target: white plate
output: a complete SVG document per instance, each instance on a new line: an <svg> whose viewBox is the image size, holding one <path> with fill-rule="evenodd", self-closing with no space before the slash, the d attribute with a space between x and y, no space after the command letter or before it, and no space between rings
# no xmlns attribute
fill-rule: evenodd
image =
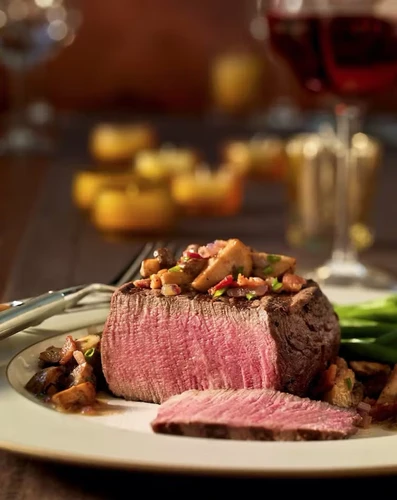
<svg viewBox="0 0 397 500"><path fill-rule="evenodd" d="M109 401L109 405L114 405L114 412L98 416L84 416L58 413L33 399L24 389L24 385L33 373L36 367L38 353L46 347L53 344L61 345L68 331L79 337L102 326L107 316L107 309L61 315L48 320L39 328L32 329L14 336L0 343L0 447L6 449L47 459L92 465L149 470L214 474L221 473L249 475L280 476L351 475L397 471L397 432L378 429L363 431L350 440L323 442L249 442L157 435L150 430L150 422L157 412L157 406L143 403L132 403L114 399ZM329 299L343 303L365 300L384 295L380 292L327 289Z"/></svg>

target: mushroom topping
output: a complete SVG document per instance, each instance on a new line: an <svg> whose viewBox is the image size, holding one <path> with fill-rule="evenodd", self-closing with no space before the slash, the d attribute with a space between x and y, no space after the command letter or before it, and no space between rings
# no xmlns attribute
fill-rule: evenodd
<svg viewBox="0 0 397 500"><path fill-rule="evenodd" d="M51 395L57 392L63 386L64 380L65 371L64 367L58 366L53 366L41 370L32 376L31 378L25 386L26 390L35 395Z"/></svg>

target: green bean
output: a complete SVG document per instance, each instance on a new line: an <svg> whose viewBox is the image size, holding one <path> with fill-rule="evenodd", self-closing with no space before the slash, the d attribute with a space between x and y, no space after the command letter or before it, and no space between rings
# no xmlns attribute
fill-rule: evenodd
<svg viewBox="0 0 397 500"><path fill-rule="evenodd" d="M394 329L382 335L375 340L378 345L391 346L395 347L397 350L397 329Z"/></svg>
<svg viewBox="0 0 397 500"><path fill-rule="evenodd" d="M343 318L339 319L341 330L342 338L353 338L374 337L378 337L391 331L392 330L397 329L397 322L394 326L394 324L376 321L364 319L348 318Z"/></svg>
<svg viewBox="0 0 397 500"><path fill-rule="evenodd" d="M341 344L340 355L349 359L365 359L392 364L397 363L397 293L383 298L356 304L343 305L339 304L334 304L334 308L339 318L339 322L341 327Z"/></svg>
<svg viewBox="0 0 397 500"><path fill-rule="evenodd" d="M349 342L347 343L342 343L340 351L340 355L348 359L363 359L392 364L397 363L397 348L392 348L389 346L382 345L375 342L365 342L361 343Z"/></svg>
<svg viewBox="0 0 397 500"><path fill-rule="evenodd" d="M356 304L342 305L334 304L334 309L340 319L354 318L357 319L366 319L389 323L397 323L397 294L393 294L393 295L383 298Z"/></svg>

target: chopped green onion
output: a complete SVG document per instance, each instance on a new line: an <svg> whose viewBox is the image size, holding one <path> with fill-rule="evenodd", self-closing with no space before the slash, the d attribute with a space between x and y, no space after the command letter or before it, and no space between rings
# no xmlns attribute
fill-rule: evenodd
<svg viewBox="0 0 397 500"><path fill-rule="evenodd" d="M281 257L277 255L271 254L270 253L267 257L267 261L271 263L275 263L280 261L281 259Z"/></svg>
<svg viewBox="0 0 397 500"><path fill-rule="evenodd" d="M246 294L246 298L249 300L250 300L255 297L257 296L255 295L257 294L253 293L250 292Z"/></svg>
<svg viewBox="0 0 397 500"><path fill-rule="evenodd" d="M177 266L172 267L169 269L167 270L170 272L177 272L181 271L181 267L179 265L175 265Z"/></svg>
<svg viewBox="0 0 397 500"><path fill-rule="evenodd" d="M273 271L273 267L269 265L267 266L263 269L264 274L267 275L271 274Z"/></svg>
<svg viewBox="0 0 397 500"><path fill-rule="evenodd" d="M187 256L183 256L181 260L184 262L188 262L190 259L191 258Z"/></svg>
<svg viewBox="0 0 397 500"><path fill-rule="evenodd" d="M227 289L226 287L218 289L214 292L213 297L215 298L219 297L224 294Z"/></svg>
<svg viewBox="0 0 397 500"><path fill-rule="evenodd" d="M352 382L350 378L346 378L345 381L347 387L349 391L352 389Z"/></svg>
<svg viewBox="0 0 397 500"><path fill-rule="evenodd" d="M84 355L85 355L86 358L92 358L95 353L95 348L91 348L87 350Z"/></svg>
<svg viewBox="0 0 397 500"><path fill-rule="evenodd" d="M277 291L281 289L283 285L279 282L277 278L273 278L275 279L272 279L272 284L271 282L272 289L273 291Z"/></svg>

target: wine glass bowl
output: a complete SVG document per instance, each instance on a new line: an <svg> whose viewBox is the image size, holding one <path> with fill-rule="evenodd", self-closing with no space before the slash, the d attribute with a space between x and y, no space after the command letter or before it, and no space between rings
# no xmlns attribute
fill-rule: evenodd
<svg viewBox="0 0 397 500"><path fill-rule="evenodd" d="M395 289L396 283L393 277L378 269L368 267L360 261L350 233L351 225L349 194L352 181L356 173L356 163L352 154L352 139L360 130L364 102L375 94L392 88L397 80L397 12L385 10L383 0L258 0L268 27L267 43L270 49L276 53L287 63L302 87L313 94L331 96L335 98L336 139L338 146L336 177L333 249L329 260L322 266L312 271L309 276L324 284L335 285Z"/></svg>
<svg viewBox="0 0 397 500"><path fill-rule="evenodd" d="M394 85L397 75L397 18L377 18L375 12L363 8L349 11L345 7L340 11L335 5L326 12L307 9L301 13L282 10L270 10L267 16L269 31L269 40L272 48L287 61L302 86L310 92L319 93L332 93L346 100L365 97ZM302 6L311 3L302 1ZM280 6L283 2L274 2Z"/></svg>
<svg viewBox="0 0 397 500"><path fill-rule="evenodd" d="M48 145L42 136L38 135L29 125L26 119L26 111L24 103L24 79L27 72L33 67L55 56L65 47L73 43L77 31L81 23L81 15L76 3L69 0L0 0L0 61L8 70L10 78L11 118L9 127L5 135L0 141L0 153L21 153L47 149Z"/></svg>

